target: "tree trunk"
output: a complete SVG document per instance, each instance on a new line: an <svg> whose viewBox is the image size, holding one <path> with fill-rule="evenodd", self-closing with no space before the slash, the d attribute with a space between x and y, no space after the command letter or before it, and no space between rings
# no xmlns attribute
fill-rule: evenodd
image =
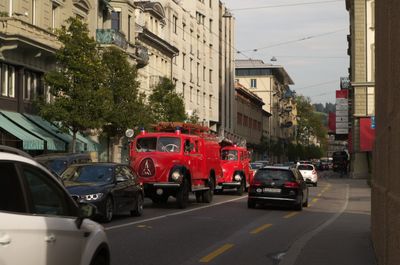
<svg viewBox="0 0 400 265"><path fill-rule="evenodd" d="M73 153L77 152L76 151L76 139L77 131L75 130L73 130L73 136L71 145L72 143L72 145L70 149L72 152Z"/></svg>

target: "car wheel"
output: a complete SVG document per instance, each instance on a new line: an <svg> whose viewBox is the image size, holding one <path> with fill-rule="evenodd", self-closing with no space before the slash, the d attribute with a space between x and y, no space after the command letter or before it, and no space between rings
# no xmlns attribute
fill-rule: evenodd
<svg viewBox="0 0 400 265"><path fill-rule="evenodd" d="M100 253L98 254L91 260L90 265L110 265L109 260L105 254L102 254Z"/></svg>
<svg viewBox="0 0 400 265"><path fill-rule="evenodd" d="M248 208L252 209L256 207L256 203L252 200L248 200L247 204Z"/></svg>
<svg viewBox="0 0 400 265"><path fill-rule="evenodd" d="M297 211L301 211L303 206L303 195L302 195L299 203L295 205L295 210Z"/></svg>
<svg viewBox="0 0 400 265"><path fill-rule="evenodd" d="M237 188L237 195L242 196L244 192L245 186L244 188L245 184L242 182L240 186L240 187Z"/></svg>
<svg viewBox="0 0 400 265"><path fill-rule="evenodd" d="M112 218L113 218L114 210L114 205L113 200L111 196L108 196L106 200L104 216L103 217L103 221L106 222L111 222Z"/></svg>
<svg viewBox="0 0 400 265"><path fill-rule="evenodd" d="M144 204L144 200L142 194L139 194L137 198L137 201L134 208L131 212L131 216L141 216L143 214Z"/></svg>
<svg viewBox="0 0 400 265"><path fill-rule="evenodd" d="M176 196L177 204L178 208L182 209L186 208L188 203L189 197L189 185L187 180L184 180L181 186L178 191Z"/></svg>
<svg viewBox="0 0 400 265"><path fill-rule="evenodd" d="M204 191L203 194L203 202L206 203L211 203L213 199L214 187L214 182L212 178L210 181L209 179L209 185L208 183L209 190Z"/></svg>

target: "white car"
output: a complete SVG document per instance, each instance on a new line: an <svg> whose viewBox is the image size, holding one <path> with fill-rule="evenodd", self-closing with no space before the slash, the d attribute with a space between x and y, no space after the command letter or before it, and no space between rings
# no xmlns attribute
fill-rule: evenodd
<svg viewBox="0 0 400 265"><path fill-rule="evenodd" d="M299 164L295 167L299 170L303 177L306 182L309 183L314 184L312 185L317 186L318 180L318 175L314 165L310 164Z"/></svg>
<svg viewBox="0 0 400 265"><path fill-rule="evenodd" d="M77 204L71 197L59 181L45 168L37 162L33 160L25 153L19 150L5 146L0 146L0 265L24 265L28 264L43 265L55 264L60 265L110 265L110 254L108 241L102 226L86 218L94 215L95 207L89 204Z"/></svg>

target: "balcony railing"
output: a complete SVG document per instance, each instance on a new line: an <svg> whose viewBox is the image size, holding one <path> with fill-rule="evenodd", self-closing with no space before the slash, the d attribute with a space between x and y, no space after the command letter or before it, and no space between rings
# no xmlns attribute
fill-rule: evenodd
<svg viewBox="0 0 400 265"><path fill-rule="evenodd" d="M128 43L126 39L124 34L114 29L97 29L96 32L96 41L101 44L113 44L123 49L127 49Z"/></svg>
<svg viewBox="0 0 400 265"><path fill-rule="evenodd" d="M139 45L135 45L136 51L135 49L135 54L137 62L137 67L140 68L141 68L147 65L149 61L149 57L148 50L146 47Z"/></svg>
<svg viewBox="0 0 400 265"><path fill-rule="evenodd" d="M21 40L25 43L31 44L36 47L39 44L45 47L49 47L55 51L61 47L61 43L57 40L56 35L49 31L43 28L33 25L18 18L12 17L0 17L0 32L1 38L7 39L9 38L11 40L16 38ZM2 47L1 43L0 47Z"/></svg>

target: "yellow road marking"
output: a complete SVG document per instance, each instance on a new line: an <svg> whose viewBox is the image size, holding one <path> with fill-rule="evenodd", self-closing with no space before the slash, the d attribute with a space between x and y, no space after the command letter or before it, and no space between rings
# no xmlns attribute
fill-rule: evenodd
<svg viewBox="0 0 400 265"><path fill-rule="evenodd" d="M292 212L288 214L283 217L284 218L290 218L300 213L298 212Z"/></svg>
<svg viewBox="0 0 400 265"><path fill-rule="evenodd" d="M208 255L202 258L199 262L203 263L207 263L214 259L215 258L228 250L234 246L233 244L226 244L224 245L218 249L214 251Z"/></svg>
<svg viewBox="0 0 400 265"><path fill-rule="evenodd" d="M317 195L319 197L321 197L322 196L322 192Z"/></svg>
<svg viewBox="0 0 400 265"><path fill-rule="evenodd" d="M272 226L272 224L264 224L266 225L262 225L262 226L251 231L250 234L257 234L268 228Z"/></svg>
<svg viewBox="0 0 400 265"><path fill-rule="evenodd" d="M313 198L312 201L312 203L316 203L319 199L317 198Z"/></svg>

